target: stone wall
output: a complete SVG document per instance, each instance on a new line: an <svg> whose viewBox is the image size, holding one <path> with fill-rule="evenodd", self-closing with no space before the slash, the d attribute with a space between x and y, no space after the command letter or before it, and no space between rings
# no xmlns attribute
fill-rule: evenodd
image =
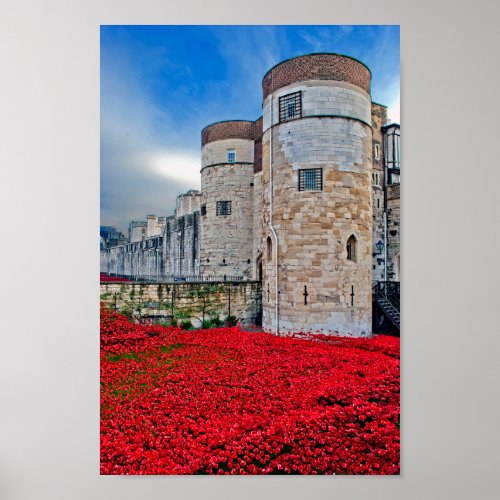
<svg viewBox="0 0 500 500"><path fill-rule="evenodd" d="M168 217L161 234L141 241L118 246L105 250L101 250L100 265L101 272L150 279L163 275L174 276L190 276L199 274L200 244L200 212L196 212L178 217Z"/></svg>
<svg viewBox="0 0 500 500"><path fill-rule="evenodd" d="M101 283L100 288L101 300L106 303L112 308L127 314L132 314L136 317L151 317L168 320L172 318L172 313L179 321L190 319L194 326L199 326L203 315L203 310L205 306L205 319L216 316L223 321L229 315L234 316L243 324L254 324L261 307L261 287L259 282L248 282L234 283L174 283L170 284L154 283Z"/></svg>
<svg viewBox="0 0 500 500"><path fill-rule="evenodd" d="M236 158L235 163L241 164L244 163L248 163L253 165L254 159L254 144L253 140L241 139L226 139L206 144L202 149L202 169L212 165L227 164L228 162L228 149L234 149Z"/></svg>
<svg viewBox="0 0 500 500"><path fill-rule="evenodd" d="M270 116L271 109L269 96L264 100L263 119L263 129L267 130L272 122L273 125L279 123L279 98L294 92L301 92L302 118L320 116L343 116L357 119L371 126L371 97L361 89L348 83L325 80L314 80L306 82L300 82L281 88L273 94L274 104L272 121Z"/></svg>
<svg viewBox="0 0 500 500"><path fill-rule="evenodd" d="M253 264L252 275L253 279L262 279L261 265L263 265L264 237L263 231L264 223L263 203L262 182L262 170L254 174L253 199L253 255L252 260Z"/></svg>
<svg viewBox="0 0 500 500"><path fill-rule="evenodd" d="M202 171L202 203L206 211L201 217L201 252L200 267L202 274L213 275L221 277L225 275L239 275L248 277L252 275L253 241L253 194L254 172L253 164L240 164L236 163L205 167ZM230 215L217 215L217 202L226 201L230 202Z"/></svg>
<svg viewBox="0 0 500 500"><path fill-rule="evenodd" d="M159 217L153 214L147 215L147 232L146 237L149 238L155 236L161 235L164 229L165 221L165 217Z"/></svg>
<svg viewBox="0 0 500 500"><path fill-rule="evenodd" d="M255 123L255 128L254 151L254 172L257 173L262 171L262 135L263 121L263 117L260 117Z"/></svg>
<svg viewBox="0 0 500 500"><path fill-rule="evenodd" d="M183 276L198 275L200 271L200 212L196 212L178 217L173 217L168 219L165 228L163 242L163 250L164 274L174 276Z"/></svg>
<svg viewBox="0 0 500 500"><path fill-rule="evenodd" d="M153 278L163 273L162 251L163 239L160 235L140 241L118 246L105 250L101 250L101 271L106 273L147 278Z"/></svg>
<svg viewBox="0 0 500 500"><path fill-rule="evenodd" d="M128 238L129 242L137 242L142 241L143 238L147 237L147 221L131 221L129 224L128 234Z"/></svg>
<svg viewBox="0 0 500 500"><path fill-rule="evenodd" d="M384 256L383 251L379 255L376 245L379 240L385 243L384 230L384 175L383 152L382 128L387 122L387 107L372 102L372 119L373 135L372 158L372 194L373 216L373 281L381 281L385 280L384 271ZM375 150L377 146L379 150L378 157L376 157Z"/></svg>
<svg viewBox="0 0 500 500"><path fill-rule="evenodd" d="M387 270L388 280L393 281L400 281L400 185L398 184L388 185L387 192L387 203L388 207L387 212L388 227L387 236Z"/></svg>
<svg viewBox="0 0 500 500"><path fill-rule="evenodd" d="M252 275L253 263L253 234L254 148L255 122L241 121L227 121L213 124L202 130L202 160L201 179L202 203L201 218L200 269L202 274L220 277L229 276L243 276L249 279ZM235 150L235 163L228 163L228 149ZM228 213L219 213L217 206L223 202Z"/></svg>
<svg viewBox="0 0 500 500"><path fill-rule="evenodd" d="M265 251L263 290L263 324L266 331L276 331L276 306L278 300L279 331L321 331L328 333L367 335L371 333L372 231L371 177L372 163L371 98L364 90L342 82L314 80L290 85L267 97L264 102L263 170L262 185L264 205L263 244L266 248L268 237L272 248L270 255ZM279 123L279 96L301 90L305 117ZM306 168L323 168L323 189L318 191L298 191L299 170ZM270 199L269 189L270 177L269 152L272 133L273 200L274 210L272 222L278 237L278 298L275 291L276 263L276 241L268 227ZM356 260L347 260L346 242L353 234L356 239Z"/></svg>
<svg viewBox="0 0 500 500"><path fill-rule="evenodd" d="M187 214L191 214L195 212L200 210L201 198L201 193L196 190L191 190L186 193L179 195L176 200L176 206L174 216L178 218Z"/></svg>

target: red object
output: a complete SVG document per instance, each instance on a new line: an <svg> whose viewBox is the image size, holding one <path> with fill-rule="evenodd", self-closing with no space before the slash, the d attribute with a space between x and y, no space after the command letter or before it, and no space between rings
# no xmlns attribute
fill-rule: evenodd
<svg viewBox="0 0 500 500"><path fill-rule="evenodd" d="M111 276L105 273L100 273L100 282L126 282L128 283L132 281L126 278L118 277Z"/></svg>
<svg viewBox="0 0 500 500"><path fill-rule="evenodd" d="M400 408L400 382L399 337L379 336L369 339L345 338L308 334L309 339L277 337L266 333L243 332L238 327L188 331L177 328L131 324L126 318L102 308L101 313L101 474L399 474L400 450L399 416Z"/></svg>

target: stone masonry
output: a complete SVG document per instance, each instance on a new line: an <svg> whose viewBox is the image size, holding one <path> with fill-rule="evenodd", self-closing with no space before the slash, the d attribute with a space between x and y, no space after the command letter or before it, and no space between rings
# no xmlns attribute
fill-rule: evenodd
<svg viewBox="0 0 500 500"><path fill-rule="evenodd" d="M189 320L195 326L200 326L204 309L205 319L216 317L223 321L228 316L234 316L238 322L244 325L254 324L260 307L261 295L261 284L257 282L227 283L213 283L170 283L166 284L158 283L100 283L100 299L113 309L143 318L153 317L159 319L169 320L174 316L178 321ZM210 290L209 296L206 291Z"/></svg>
<svg viewBox="0 0 500 500"><path fill-rule="evenodd" d="M387 124L387 107L376 103L372 103L372 119L373 135L372 158L372 195L373 217L373 281L381 281L385 279L383 253L379 253L376 247L377 242L381 241L384 242L384 215L385 211L384 200L384 182L385 184L383 157L383 142L382 127Z"/></svg>
<svg viewBox="0 0 500 500"><path fill-rule="evenodd" d="M202 274L214 275L221 278L225 275L236 275L251 276L253 267L253 223L254 147L253 136L255 128L254 122L244 122L238 121L212 125L205 128L202 134L202 164L201 177L203 214L201 218L201 256L200 267ZM224 213L220 212L220 204L225 204ZM229 162L229 152L235 155ZM239 133L243 137L236 137ZM211 133L213 127L215 132Z"/></svg>
<svg viewBox="0 0 500 500"><path fill-rule="evenodd" d="M276 238L272 236L271 224L277 235L278 252L269 256L264 267L263 290L263 325L271 332L313 331L338 334L367 335L371 334L371 248L372 244L371 165L372 132L371 127L371 100L369 94L348 82L330 79L318 80L312 79L288 85L267 96L264 102L263 168L264 234L276 246ZM280 97L296 92L301 92L302 113L299 118L280 122ZM317 190L299 190L299 171L312 168L319 169L323 186ZM346 244L350 236L356 239L356 255L352 261L347 258ZM305 70L299 73L305 79Z"/></svg>
<svg viewBox="0 0 500 500"><path fill-rule="evenodd" d="M312 331L345 335L365 336L371 333L371 289L373 281L400 280L400 184L388 184L384 142L387 125L387 107L370 101L371 72L363 63L347 56L320 53L301 56L285 61L271 68L263 77L263 116L254 121L231 120L214 123L202 129L201 192L193 190L178 196L174 215L167 217L148 216L147 222L132 222L130 243L101 251L101 271L133 277L170 279L184 278L222 280L235 278L262 283L258 288L262 300L250 313L258 319L262 307L263 330L283 334L296 331ZM151 302L158 302L150 288ZM377 250L377 242L382 242L384 250ZM310 183L314 171L314 186Z"/></svg>

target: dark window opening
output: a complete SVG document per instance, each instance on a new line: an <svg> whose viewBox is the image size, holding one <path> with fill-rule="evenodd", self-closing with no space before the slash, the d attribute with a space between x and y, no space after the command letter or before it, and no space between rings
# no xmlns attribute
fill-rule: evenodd
<svg viewBox="0 0 500 500"><path fill-rule="evenodd" d="M355 262L356 260L356 239L353 234L348 238L347 245L347 259Z"/></svg>
<svg viewBox="0 0 500 500"><path fill-rule="evenodd" d="M313 169L299 169L299 191L314 190L320 191L323 189L322 168L317 168Z"/></svg>
<svg viewBox="0 0 500 500"><path fill-rule="evenodd" d="M279 98L279 121L282 122L291 120L296 119L301 117L301 92L299 91Z"/></svg>
<svg viewBox="0 0 500 500"><path fill-rule="evenodd" d="M206 216L207 212L207 210L206 205L202 205L200 211L202 216Z"/></svg>
<svg viewBox="0 0 500 500"><path fill-rule="evenodd" d="M272 241L270 236L268 236L267 239L267 259L270 260L272 259Z"/></svg>
<svg viewBox="0 0 500 500"><path fill-rule="evenodd" d="M222 215L230 215L231 213L231 201L218 201L217 203L216 210L216 214L217 216Z"/></svg>

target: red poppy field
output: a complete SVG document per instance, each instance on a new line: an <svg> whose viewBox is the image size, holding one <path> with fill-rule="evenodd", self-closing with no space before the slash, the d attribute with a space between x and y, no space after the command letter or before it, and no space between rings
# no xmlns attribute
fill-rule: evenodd
<svg viewBox="0 0 500 500"><path fill-rule="evenodd" d="M383 335L368 339L311 336L308 340L241 331L238 327L185 331L175 327L132 325L126 318L101 308L101 474L399 474L400 450L399 413L399 339Z"/></svg>

